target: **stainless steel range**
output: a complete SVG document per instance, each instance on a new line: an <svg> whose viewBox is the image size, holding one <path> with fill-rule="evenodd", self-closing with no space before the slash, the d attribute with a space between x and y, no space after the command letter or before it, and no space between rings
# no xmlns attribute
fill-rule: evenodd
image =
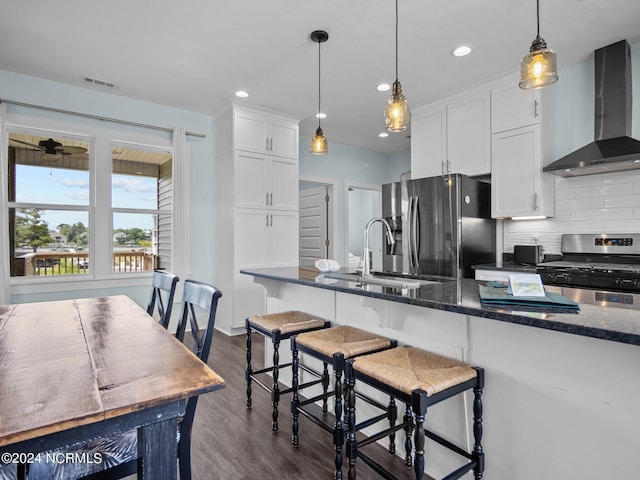
<svg viewBox="0 0 640 480"><path fill-rule="evenodd" d="M537 265L537 271L541 276L543 283L547 285L558 285L618 291L640 292L640 234L563 234L561 242L562 259L559 261L545 262Z"/></svg>

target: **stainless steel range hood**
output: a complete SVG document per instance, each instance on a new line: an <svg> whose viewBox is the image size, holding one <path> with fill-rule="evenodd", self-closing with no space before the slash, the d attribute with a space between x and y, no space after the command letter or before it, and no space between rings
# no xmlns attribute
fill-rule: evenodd
<svg viewBox="0 0 640 480"><path fill-rule="evenodd" d="M595 51L595 141L559 159L547 166L542 170L566 177L577 176L625 170L640 169L640 141L631 137L632 97L631 64L630 48L626 39Z"/></svg>

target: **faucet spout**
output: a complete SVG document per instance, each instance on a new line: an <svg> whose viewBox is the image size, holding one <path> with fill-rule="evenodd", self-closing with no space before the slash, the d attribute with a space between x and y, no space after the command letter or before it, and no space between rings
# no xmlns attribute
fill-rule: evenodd
<svg viewBox="0 0 640 480"><path fill-rule="evenodd" d="M371 273L371 264L369 244L369 235L372 225L377 222L382 222L386 240L389 245L393 245L395 242L391 228L388 222L383 218L379 217L375 217L369 220L364 230L364 254L362 276L369 276Z"/></svg>

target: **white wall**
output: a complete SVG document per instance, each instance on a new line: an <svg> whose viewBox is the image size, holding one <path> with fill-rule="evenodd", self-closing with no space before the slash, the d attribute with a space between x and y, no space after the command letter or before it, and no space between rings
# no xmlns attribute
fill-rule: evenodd
<svg viewBox="0 0 640 480"><path fill-rule="evenodd" d="M342 263L342 259L346 258L345 246L347 242L347 234L345 230L345 209L346 202L345 195L346 185L356 184L380 185L400 180L400 175L410 169L410 151L389 155L330 142L328 154L320 156L311 154L307 149L311 138L300 136L300 164L299 173L302 178L324 178L336 181L337 187L334 197L337 212L334 257Z"/></svg>
<svg viewBox="0 0 640 480"><path fill-rule="evenodd" d="M210 208L213 204L213 149L214 139L212 118L206 115L102 92L96 89L74 86L0 70L0 98L8 100L94 115L165 127L183 127L188 131L206 134L206 139L188 137L187 142L190 154L190 174L188 191L191 225L189 234L191 255L190 276L195 279L215 284L215 269L213 265L213 249L215 245L215 209ZM115 288L103 288L97 284L96 289L45 294L12 296L11 302L41 301L67 298L117 294L128 294L141 305L147 301L148 286ZM64 115L65 122L73 122L77 125L96 121L74 116ZM41 115L51 118L61 115L38 110ZM10 112L24 107L8 105L6 109ZM6 225L1 225L0 230L6 236ZM122 129L126 131L135 128L121 125Z"/></svg>
<svg viewBox="0 0 640 480"><path fill-rule="evenodd" d="M515 244L535 244L534 235L539 238L539 243L543 245L545 254L560 254L560 242L562 233L640 233L640 170L592 175L570 178L555 177L555 217L551 219L531 221L504 221L504 252L512 252ZM593 141L594 137L594 62L592 57L586 61L574 66L560 70L558 83L549 88L555 88L555 158L559 158ZM631 45L633 90L632 136L640 140L640 44Z"/></svg>

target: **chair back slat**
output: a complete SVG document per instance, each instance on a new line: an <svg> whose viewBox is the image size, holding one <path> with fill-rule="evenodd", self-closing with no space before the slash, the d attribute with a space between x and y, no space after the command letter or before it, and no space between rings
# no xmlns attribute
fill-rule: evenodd
<svg viewBox="0 0 640 480"><path fill-rule="evenodd" d="M159 322L164 328L168 328L170 320L176 286L179 280L178 276L169 272L158 270L153 272L152 283L152 287L147 308L147 313L152 316L156 307L159 315Z"/></svg>

